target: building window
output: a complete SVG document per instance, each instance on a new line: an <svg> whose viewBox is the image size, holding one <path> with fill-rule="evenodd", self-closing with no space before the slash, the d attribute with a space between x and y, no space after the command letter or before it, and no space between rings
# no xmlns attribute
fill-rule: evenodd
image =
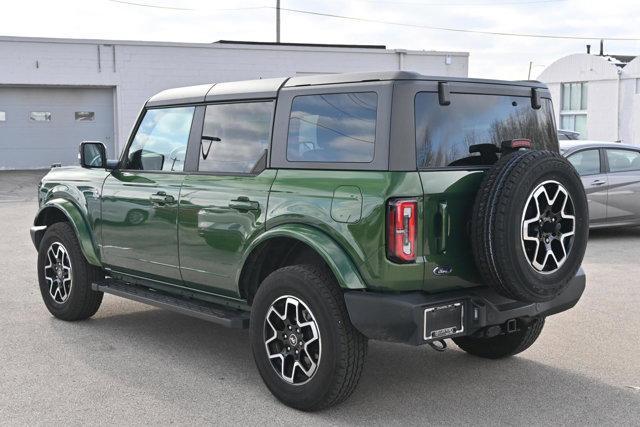
<svg viewBox="0 0 640 427"><path fill-rule="evenodd" d="M90 121L94 121L95 119L95 112L89 111L78 111L76 112L75 113L75 121L82 122Z"/></svg>
<svg viewBox="0 0 640 427"><path fill-rule="evenodd" d="M6 120L6 112L4 111L0 111L0 122L5 122Z"/></svg>
<svg viewBox="0 0 640 427"><path fill-rule="evenodd" d="M573 83L562 83L562 98L560 116L560 129L579 132L581 139L586 138L587 128L587 100L588 102L587 91L588 86L586 82L577 82Z"/></svg>
<svg viewBox="0 0 640 427"><path fill-rule="evenodd" d="M37 111L33 111L35 112L30 112L30 121L43 122L50 122L52 117L51 116L51 112Z"/></svg>

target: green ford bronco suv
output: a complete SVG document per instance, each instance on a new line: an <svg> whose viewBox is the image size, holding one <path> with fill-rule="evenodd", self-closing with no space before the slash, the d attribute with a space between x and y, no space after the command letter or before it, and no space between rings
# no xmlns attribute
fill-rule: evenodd
<svg viewBox="0 0 640 427"><path fill-rule="evenodd" d="M56 167L44 177L39 188L39 210L30 233L38 252L38 279L45 305L55 317L70 321L85 319L97 313L104 292L172 310L232 328L248 328L255 363L267 387L283 403L304 410L316 410L344 401L355 388L363 369L368 338L444 349L449 338L463 350L478 357L499 358L522 352L537 339L548 316L574 307L584 290L585 278L580 266L585 252L588 228L586 197L577 173L559 153L550 93L542 83L428 77L407 71L308 76L224 83L167 90L147 100L120 160L107 160L103 144L85 141L80 147L80 167Z"/></svg>

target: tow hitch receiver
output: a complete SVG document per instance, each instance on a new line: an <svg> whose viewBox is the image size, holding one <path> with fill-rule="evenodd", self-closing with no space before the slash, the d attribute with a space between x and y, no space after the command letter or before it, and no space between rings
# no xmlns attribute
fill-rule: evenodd
<svg viewBox="0 0 640 427"><path fill-rule="evenodd" d="M460 334L464 331L464 305L461 301L449 304L426 308L424 311L424 340L432 340L441 339Z"/></svg>

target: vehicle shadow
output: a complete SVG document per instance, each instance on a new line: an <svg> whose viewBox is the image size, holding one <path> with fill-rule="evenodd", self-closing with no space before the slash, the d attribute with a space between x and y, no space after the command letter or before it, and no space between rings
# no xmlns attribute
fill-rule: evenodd
<svg viewBox="0 0 640 427"><path fill-rule="evenodd" d="M617 240L615 241L636 239L640 238L640 226L636 227L626 227L612 228L594 229L590 230L589 235L590 240L604 241L609 240Z"/></svg>
<svg viewBox="0 0 640 427"><path fill-rule="evenodd" d="M166 311L127 305L142 310L120 314L112 303L107 309L91 320L54 328L63 340L69 340L68 328L75 329L72 340L65 343L74 355L114 382L136 389L143 395L154 395L157 401L170 402L183 413L197 413L202 421L215 422L224 414L224 423L345 424L540 424L586 424L615 423L632 424L640 418L640 393L612 386L584 376L529 360L526 355L499 361L490 361L468 356L454 346L446 352L438 353L426 347L412 347L371 341L361 382L352 397L341 405L322 412L307 414L287 408L270 395L255 369L248 340L248 332L228 329Z"/></svg>

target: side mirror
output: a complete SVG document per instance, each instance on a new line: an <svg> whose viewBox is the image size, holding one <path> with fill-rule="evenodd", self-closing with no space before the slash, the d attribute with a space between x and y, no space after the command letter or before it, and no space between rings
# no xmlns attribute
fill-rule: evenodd
<svg viewBox="0 0 640 427"><path fill-rule="evenodd" d="M106 153L106 149L104 144L100 142L90 141L85 141L80 144L79 156L80 158L80 165L84 168L91 168L112 169L112 162L107 161Z"/></svg>

